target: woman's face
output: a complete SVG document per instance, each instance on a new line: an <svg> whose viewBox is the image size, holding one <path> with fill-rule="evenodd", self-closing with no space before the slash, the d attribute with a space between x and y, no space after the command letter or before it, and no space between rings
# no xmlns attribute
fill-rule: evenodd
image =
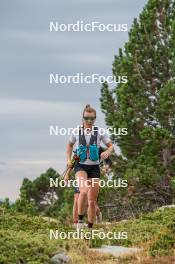
<svg viewBox="0 0 175 264"><path fill-rule="evenodd" d="M95 114L93 111L92 113L88 112L84 112L83 119L83 123L86 127L90 127L94 124L96 117L95 118Z"/></svg>

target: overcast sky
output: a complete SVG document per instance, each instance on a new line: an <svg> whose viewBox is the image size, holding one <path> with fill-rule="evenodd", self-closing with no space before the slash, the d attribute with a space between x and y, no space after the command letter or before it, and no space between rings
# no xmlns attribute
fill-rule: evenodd
<svg viewBox="0 0 175 264"><path fill-rule="evenodd" d="M78 0L71 1L65 0L29 0L5 0L0 2L0 28L1 32L0 49L0 59L1 63L0 76L0 124L1 128L0 147L0 198L9 197L13 202L18 196L23 177L33 179L49 168L52 167L61 173L66 165L65 158L66 136L49 136L49 125L57 125L61 127L74 127L80 123L81 111L88 102L98 110L98 125L104 126L104 117L100 110L99 98L100 94L100 83L90 84L69 85L49 84L49 76L51 72L66 75L74 75L80 71L85 75L96 73L106 76L111 75L112 62L119 49L128 40L128 32L49 32L49 21L56 21L67 24L82 20L86 23L93 21L98 21L103 23L128 24L129 29L135 17L138 17L147 0L86 0L82 1Z"/></svg>

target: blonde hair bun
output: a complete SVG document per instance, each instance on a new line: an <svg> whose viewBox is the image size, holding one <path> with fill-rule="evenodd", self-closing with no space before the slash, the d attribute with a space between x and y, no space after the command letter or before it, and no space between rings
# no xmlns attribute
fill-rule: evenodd
<svg viewBox="0 0 175 264"><path fill-rule="evenodd" d="M86 108L90 108L91 107L90 104L88 104L84 107Z"/></svg>

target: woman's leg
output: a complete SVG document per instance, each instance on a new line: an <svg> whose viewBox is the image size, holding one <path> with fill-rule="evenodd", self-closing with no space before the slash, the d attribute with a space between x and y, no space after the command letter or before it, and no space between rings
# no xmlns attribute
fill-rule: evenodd
<svg viewBox="0 0 175 264"><path fill-rule="evenodd" d="M92 185L92 182L89 187L88 194L88 221L91 226L95 221L96 215L96 207L97 199L99 191L99 179L95 179L95 180Z"/></svg>
<svg viewBox="0 0 175 264"><path fill-rule="evenodd" d="M98 223L102 222L102 214L100 209L97 203L96 204L96 223Z"/></svg>
<svg viewBox="0 0 175 264"><path fill-rule="evenodd" d="M101 211L100 210L99 206L98 205L96 201L96 215L99 216Z"/></svg>
<svg viewBox="0 0 175 264"><path fill-rule="evenodd" d="M84 216L86 210L87 198L88 187L86 187L87 183L87 173L84 171L79 171L76 173L76 177L78 184L80 192L78 199L78 214L79 218L83 218L81 217L79 216Z"/></svg>

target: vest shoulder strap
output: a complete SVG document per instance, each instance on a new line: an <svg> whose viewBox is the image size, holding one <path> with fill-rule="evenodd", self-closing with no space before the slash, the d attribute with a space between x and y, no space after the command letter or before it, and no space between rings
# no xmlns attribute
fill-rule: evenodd
<svg viewBox="0 0 175 264"><path fill-rule="evenodd" d="M98 128L99 127L94 127L93 130L93 132L91 136L89 144L92 145L93 144L97 144Z"/></svg>
<svg viewBox="0 0 175 264"><path fill-rule="evenodd" d="M93 134L92 132L90 140L89 145L96 144L97 144L98 128L99 127L93 127ZM80 127L79 130L79 145L83 145L86 146L87 144L84 133L84 131L83 127Z"/></svg>
<svg viewBox="0 0 175 264"><path fill-rule="evenodd" d="M81 126L79 129L79 145L83 145L86 146L87 145L84 133L84 128Z"/></svg>

